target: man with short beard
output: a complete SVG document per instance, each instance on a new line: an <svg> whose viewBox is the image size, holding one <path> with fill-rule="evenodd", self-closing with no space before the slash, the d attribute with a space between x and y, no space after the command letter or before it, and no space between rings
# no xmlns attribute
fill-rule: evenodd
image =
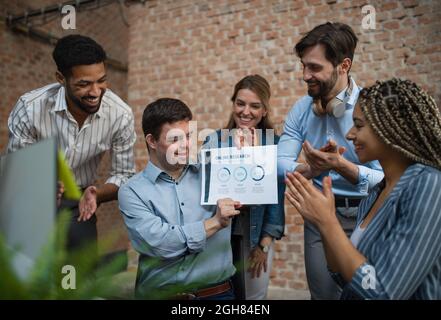
<svg viewBox="0 0 441 320"><path fill-rule="evenodd" d="M56 137L59 149L63 151L78 184L84 190L80 202L63 199L60 206L72 209L72 220L69 228L68 243L69 249L96 242L97 236L95 212L100 203L117 199L118 187L134 174L133 146L135 141L134 118L130 107L107 87L107 81L105 64L106 54L102 47L92 39L81 35L70 35L59 39L53 52L53 58L58 69L55 74L57 82L29 92L20 97L8 119L9 137L7 152L11 152L50 137ZM97 170L104 152L109 150L111 154L111 169L110 176L104 184L94 185L97 175Z"/></svg>
<svg viewBox="0 0 441 320"><path fill-rule="evenodd" d="M294 47L303 67L303 79L308 85L308 96L303 97L293 106L286 120L284 130L278 145L278 174L283 177L288 172L298 171L320 188L324 176L331 176L333 183L333 191L336 197L336 210L338 218L348 236L353 232L359 201L367 195L368 191L384 177L379 162L360 163L355 153L353 144L344 137L352 125L352 112L358 98L360 89L349 75L357 42L357 38L349 25L329 22L318 26L305 35ZM304 231L306 276L312 299L339 299L340 291L329 274L320 234L314 226L305 221ZM306 163L298 163L298 157L303 148Z"/></svg>

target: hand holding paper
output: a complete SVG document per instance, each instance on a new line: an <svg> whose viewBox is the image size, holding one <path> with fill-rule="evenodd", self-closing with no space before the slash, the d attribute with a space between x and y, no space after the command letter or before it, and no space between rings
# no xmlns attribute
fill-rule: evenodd
<svg viewBox="0 0 441 320"><path fill-rule="evenodd" d="M277 175L277 146L273 145L266 146L244 147L238 150L236 147L202 150L202 184L201 205L215 205L217 200L225 198L231 198L241 202L241 204L274 204L278 202Z"/></svg>
<svg viewBox="0 0 441 320"><path fill-rule="evenodd" d="M217 207L215 216L222 228L223 228L227 227L230 223L232 217L239 214L241 212L237 209L241 207L241 206L240 202L236 201L232 201L234 200L227 198L225 199L221 199L217 201Z"/></svg>

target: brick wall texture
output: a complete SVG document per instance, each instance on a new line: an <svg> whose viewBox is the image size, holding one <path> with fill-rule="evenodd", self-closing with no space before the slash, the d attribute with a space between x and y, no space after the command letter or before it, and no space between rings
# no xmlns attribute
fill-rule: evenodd
<svg viewBox="0 0 441 320"><path fill-rule="evenodd" d="M355 55L352 74L359 85L368 86L378 79L386 79L394 76L408 78L423 86L441 105L441 3L437 1L396 1L254 0L158 0L132 5L124 10L128 17L129 28L123 24L116 4L98 10L78 13L77 32L92 36L104 46L110 56L129 64L128 75L109 69L111 87L130 104L135 114L138 138L135 153L138 171L144 167L148 158L141 130L141 117L144 107L153 100L164 96L182 99L190 106L198 123L198 129L219 128L225 125L231 110L230 98L235 83L247 74L259 73L268 80L272 89L271 116L280 134L286 116L294 102L306 92L299 61L293 53L293 47L303 34L318 24L328 21L340 21L352 26L360 40ZM22 93L52 81L55 69L50 56L52 47L13 33L1 21L0 31L0 149L4 149L7 139L6 119L16 100ZM303 258L303 220L290 205L286 205L286 236L276 244L276 252L271 279L271 286L290 289L306 289L306 283ZM100 229L102 234L123 231L114 203L100 209ZM38 7L55 1L0 1L0 14L10 11L22 12L27 7ZM362 7L369 4L376 8L376 30L362 29ZM59 19L44 27L63 35ZM116 246L123 247L128 243L124 234Z"/></svg>
<svg viewBox="0 0 441 320"><path fill-rule="evenodd" d="M231 97L235 83L247 74L259 73L268 80L272 88L271 115L280 133L284 119L294 102L306 92L299 61L293 53L293 47L303 34L318 24L328 21L340 21L352 26L360 41L356 51L352 74L358 83L363 86L371 85L376 79L385 79L393 76L404 77L416 81L436 97L437 103L441 103L441 6L439 1L331 1L318 0L276 1L263 0L172 1L148 1L145 5L132 5L129 11L130 25L128 58L129 64L128 91L129 102L138 117L138 133L140 133L140 115L146 104L160 97L169 96L181 99L190 106L198 123L198 128L219 128L225 125L231 110ZM271 286L304 290L306 284L303 257L303 221L291 206L286 206L286 237L277 243ZM376 30L362 30L361 25L363 16L361 7L370 3L376 10ZM138 164L146 162L145 146L140 138L137 153Z"/></svg>
<svg viewBox="0 0 441 320"><path fill-rule="evenodd" d="M8 138L7 119L18 98L25 92L38 88L55 81L56 66L52 59L53 46L12 31L5 24L5 19L6 14L21 15L27 10L37 9L58 3L58 1L51 0L18 0L12 1L0 0L0 139L0 153L5 149ZM57 37L61 37L73 33L80 33L92 37L102 45L110 57L127 64L128 29L121 18L118 5L112 4L95 10L77 11L76 30L62 30L60 16L48 17L45 24L41 18L29 20L32 25ZM116 201L102 205L98 210L98 229L100 237L106 237L110 234L116 235L115 243L112 250L127 248L128 239L123 222L118 210ZM127 95L127 73L108 67L107 69L110 87L126 101ZM110 157L106 155L100 169L103 180L110 165Z"/></svg>

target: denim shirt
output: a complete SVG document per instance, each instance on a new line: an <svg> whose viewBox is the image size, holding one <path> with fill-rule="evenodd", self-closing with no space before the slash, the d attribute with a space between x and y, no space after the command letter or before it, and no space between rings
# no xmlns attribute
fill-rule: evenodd
<svg viewBox="0 0 441 320"><path fill-rule="evenodd" d="M285 221L284 202L285 182L278 176L278 204L258 205L250 205L250 238L251 248L255 247L263 236L268 235L278 240L281 239L284 234ZM223 135L220 129L207 137L202 147L204 149L230 147L234 146L233 140L231 135ZM280 136L275 135L273 140L269 135L271 131L266 132L262 130L261 145L273 144L277 145Z"/></svg>

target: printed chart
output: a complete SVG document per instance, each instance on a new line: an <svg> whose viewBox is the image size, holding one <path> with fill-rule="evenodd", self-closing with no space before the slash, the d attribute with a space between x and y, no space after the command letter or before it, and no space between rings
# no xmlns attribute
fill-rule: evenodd
<svg viewBox="0 0 441 320"><path fill-rule="evenodd" d="M230 198L234 200L239 201L243 204L272 204L277 203L277 147L274 145L266 146L246 147L239 149L235 147L229 148L221 148L202 150L201 161L202 159L202 184L201 205L211 205L216 204L217 200L224 198Z"/></svg>

